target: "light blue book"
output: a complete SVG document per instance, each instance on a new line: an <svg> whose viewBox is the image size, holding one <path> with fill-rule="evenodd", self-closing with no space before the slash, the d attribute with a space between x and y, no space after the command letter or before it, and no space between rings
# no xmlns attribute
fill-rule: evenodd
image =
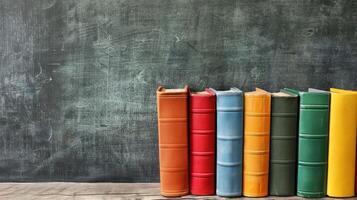
<svg viewBox="0 0 357 200"><path fill-rule="evenodd" d="M217 101L217 158L216 165L217 173L216 191L217 195L229 197L240 196L242 192L242 167L243 133L243 95L242 91L236 88L231 88L230 90L222 91L216 91L212 89L216 94Z"/></svg>

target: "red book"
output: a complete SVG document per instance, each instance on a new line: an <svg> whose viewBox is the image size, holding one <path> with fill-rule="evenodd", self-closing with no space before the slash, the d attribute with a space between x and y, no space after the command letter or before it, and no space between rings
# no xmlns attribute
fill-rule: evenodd
<svg viewBox="0 0 357 200"><path fill-rule="evenodd" d="M215 141L216 125L215 127L216 120L215 116L216 106L216 100L214 92L208 89L202 92L190 93L190 168L190 192L194 195L211 195L215 194Z"/></svg>

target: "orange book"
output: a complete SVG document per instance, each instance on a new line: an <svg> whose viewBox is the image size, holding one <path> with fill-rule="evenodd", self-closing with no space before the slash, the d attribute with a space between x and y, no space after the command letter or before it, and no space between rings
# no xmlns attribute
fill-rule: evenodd
<svg viewBox="0 0 357 200"><path fill-rule="evenodd" d="M188 168L188 126L187 122L188 116L187 108L188 100L188 88L186 85L184 89L166 89L160 86L157 90L157 103L159 147L160 175L160 189L163 196L173 197L182 196L188 194L189 189Z"/></svg>
<svg viewBox="0 0 357 200"><path fill-rule="evenodd" d="M271 102L271 95L267 92L258 88L257 87L256 91L244 93L244 151L243 174L243 195L250 197L263 197L268 195L268 185L269 163L270 135L270 124Z"/></svg>

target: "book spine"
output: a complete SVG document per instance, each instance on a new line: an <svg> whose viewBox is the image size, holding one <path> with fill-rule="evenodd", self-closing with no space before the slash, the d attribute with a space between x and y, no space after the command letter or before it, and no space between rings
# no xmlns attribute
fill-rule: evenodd
<svg viewBox="0 0 357 200"><path fill-rule="evenodd" d="M269 94L259 94L255 93L249 96L246 92L245 97L245 103L244 110L245 108L244 121L244 160L243 183L243 195L250 197L262 197L268 195L268 184L269 162L270 131L270 117L271 99Z"/></svg>
<svg viewBox="0 0 357 200"><path fill-rule="evenodd" d="M215 194L215 137L216 112L215 108L216 98L214 94L206 95L190 95L190 142L191 146L190 151L190 192L194 195L211 195Z"/></svg>
<svg viewBox="0 0 357 200"><path fill-rule="evenodd" d="M269 183L269 194L275 196L291 196L295 195L296 185L296 161L298 122L297 118L298 116L298 97L284 97L272 96L271 130L270 168Z"/></svg>
<svg viewBox="0 0 357 200"><path fill-rule="evenodd" d="M357 91L350 90L346 90L334 88L330 88L331 93L332 92L344 93L351 94L355 94L356 96L357 92ZM355 177L356 175L355 180L355 194L357 194L357 164L356 162ZM357 108L357 99L353 99L355 100L353 101L356 106L356 110ZM356 117L356 127L357 125L357 115ZM355 161L357 161L357 157L355 159ZM357 109L356 111L356 116L357 114ZM356 152L356 157L357 155L357 154ZM357 129L356 130L357 132Z"/></svg>
<svg viewBox="0 0 357 200"><path fill-rule="evenodd" d="M188 145L187 106L188 94L187 93L178 93L172 94L158 93L157 99L158 117L159 147L160 173L160 182L161 194L164 196L172 196L170 197L182 196L188 194L189 187L188 170Z"/></svg>
<svg viewBox="0 0 357 200"><path fill-rule="evenodd" d="M314 197L316 198L325 196L326 192L327 166L328 127L329 115L329 94L313 93L302 93L300 98L299 129L298 156L298 165L297 188L297 195L304 197Z"/></svg>
<svg viewBox="0 0 357 200"><path fill-rule="evenodd" d="M356 140L357 102L356 100L357 94L331 93L330 123L329 143L328 166L327 195L333 197L350 197L354 196L355 169L356 147Z"/></svg>
<svg viewBox="0 0 357 200"><path fill-rule="evenodd" d="M220 196L228 196L232 197L241 195L242 187L242 137L243 129L242 96L240 92L236 94L222 95L217 94L217 166L217 184L216 193Z"/></svg>

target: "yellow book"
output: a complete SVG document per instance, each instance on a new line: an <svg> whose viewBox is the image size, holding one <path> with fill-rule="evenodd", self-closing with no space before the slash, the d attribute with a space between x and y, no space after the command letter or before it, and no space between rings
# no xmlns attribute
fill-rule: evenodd
<svg viewBox="0 0 357 200"><path fill-rule="evenodd" d="M356 146L357 115L357 92L332 88L331 89L330 123L329 144L328 167L327 195L333 197L349 197L354 196L355 174Z"/></svg>

